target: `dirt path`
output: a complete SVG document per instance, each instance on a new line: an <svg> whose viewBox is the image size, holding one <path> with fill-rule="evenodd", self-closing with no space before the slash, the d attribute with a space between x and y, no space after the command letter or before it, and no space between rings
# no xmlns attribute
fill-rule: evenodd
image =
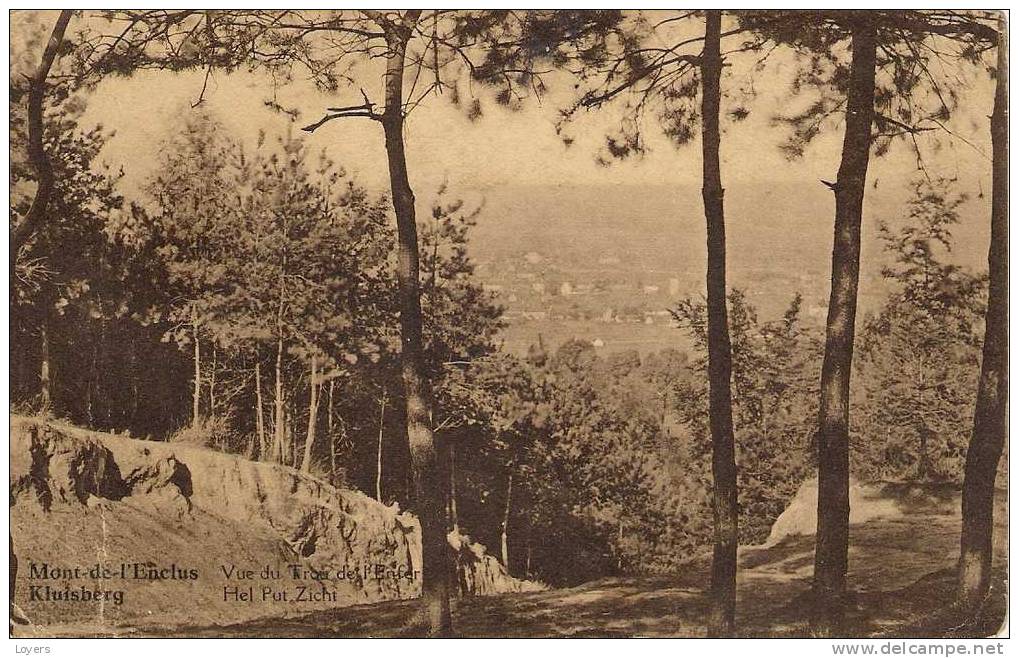
<svg viewBox="0 0 1019 658"><path fill-rule="evenodd" d="M1003 495L997 509L995 580L991 600L977 619L961 619L951 608L960 523L958 515L916 508L897 519L876 519L851 526L850 583L853 591L846 636L957 637L989 636L998 630L1005 612L1007 549L1007 511ZM681 572L669 576L603 579L574 588L466 599L454 603L454 626L460 636L473 637L703 637L708 598L704 595L709 564L702 558L686 564ZM806 636L810 578L813 564L813 536L791 535L771 546L743 548L740 557L737 625L742 636ZM168 623L140 628L32 628L32 635L238 637L371 637L418 636L409 623L416 608L414 600L389 602L326 610L285 618L269 618L226 626L175 625Z"/></svg>
<svg viewBox="0 0 1019 658"><path fill-rule="evenodd" d="M999 513L997 575L992 600L980 619L960 620L946 603L952 600L959 525L958 517L925 515L899 520L881 520L853 526L850 579L854 592L848 625L850 636L969 636L993 634L999 626L1005 610L1006 517L1003 505ZM574 588L464 600L454 606L457 634L467 637L703 637L707 600L704 593L707 564L694 562L674 577L604 579ZM793 536L770 547L750 547L741 552L738 625L743 636L805 636L808 593L813 560L813 536ZM406 626L416 608L410 600L318 612L300 618L264 620L232 626L174 630L153 628L135 632L143 635L329 637L414 636L415 630Z"/></svg>

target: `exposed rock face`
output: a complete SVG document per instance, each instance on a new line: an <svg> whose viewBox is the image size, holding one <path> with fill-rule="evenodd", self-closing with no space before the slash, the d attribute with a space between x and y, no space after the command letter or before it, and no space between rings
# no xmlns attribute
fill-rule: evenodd
<svg viewBox="0 0 1019 658"><path fill-rule="evenodd" d="M456 560L459 591L473 595L489 595L510 592L536 591L545 588L541 585L534 582L515 579L507 579L505 570L499 559L492 555L488 554L485 546L471 541L468 536L451 533L448 538Z"/></svg>
<svg viewBox="0 0 1019 658"><path fill-rule="evenodd" d="M952 485L877 482L864 484L851 480L850 485L850 524L859 524L878 519L889 520L900 519L911 513L950 515L958 513L960 496L958 488ZM818 491L816 479L809 479L802 484L793 499L775 522L764 546L773 546L786 537L798 535L812 535L816 532Z"/></svg>
<svg viewBox="0 0 1019 658"><path fill-rule="evenodd" d="M332 607L416 596L420 592L421 551L418 519L355 491L342 490L290 468L256 462L192 446L143 441L15 417L11 427L11 467L12 531L21 566L17 599L32 619L49 623L101 618L102 623L156 622L227 623L261 616L297 614L312 608ZM87 606L29 600L27 589L42 582L28 578L29 562L54 566L135 563L161 568L171 564L200 573L195 581L153 580L98 583L126 588L124 604ZM539 589L537 584L512 579L484 548L456 536L450 536L462 591L468 595ZM276 571L280 577L238 583L226 574L232 565L237 570ZM293 604L298 587L328 588L334 598ZM223 588L254 585L253 601L234 601ZM260 586L289 591L289 604L260 598ZM45 582L61 588L95 587L96 581ZM324 581L302 579L308 574L330 574Z"/></svg>
<svg viewBox="0 0 1019 658"><path fill-rule="evenodd" d="M110 451L94 440L67 440L65 436L45 425L21 423L17 432L12 424L11 449L11 504L27 499L38 504L46 511L55 503L85 503L91 495L112 500L119 500L124 495L124 484L117 465Z"/></svg>

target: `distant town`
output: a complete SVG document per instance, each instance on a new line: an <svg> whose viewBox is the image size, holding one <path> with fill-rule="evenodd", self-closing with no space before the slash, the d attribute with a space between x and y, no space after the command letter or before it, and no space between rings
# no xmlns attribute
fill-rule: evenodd
<svg viewBox="0 0 1019 658"><path fill-rule="evenodd" d="M689 349L689 336L679 327L670 310L683 298L699 298L704 287L703 272L692 268L686 271L647 269L619 254L604 253L591 260L590 267L562 262L562 258L530 249L479 262L477 273L484 286L505 308L504 318L508 326L504 332L505 348L520 355L539 340L554 347L569 339L580 339L608 352L631 350L646 353L668 348ZM823 326L828 279L821 273L790 273L771 270L733 273L734 286L744 288L763 320L780 317L797 291L804 295L802 316L809 325ZM864 309L868 296L879 297L884 287L879 277L872 277L860 292Z"/></svg>

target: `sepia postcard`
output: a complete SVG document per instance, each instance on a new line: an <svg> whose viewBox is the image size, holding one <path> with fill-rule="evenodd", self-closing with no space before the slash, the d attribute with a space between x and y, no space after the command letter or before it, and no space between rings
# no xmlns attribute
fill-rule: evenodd
<svg viewBox="0 0 1019 658"><path fill-rule="evenodd" d="M839 653L1000 655L1008 629L1008 11L993 9L82 9L9 10L9 638L18 653L50 653L49 640L97 638L816 638Z"/></svg>

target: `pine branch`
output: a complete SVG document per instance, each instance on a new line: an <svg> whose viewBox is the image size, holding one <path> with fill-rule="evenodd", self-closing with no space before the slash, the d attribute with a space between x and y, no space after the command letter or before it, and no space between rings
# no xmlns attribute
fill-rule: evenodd
<svg viewBox="0 0 1019 658"><path fill-rule="evenodd" d="M329 113L318 121L302 128L303 131L312 133L326 123L334 119L343 118L360 117L380 121L382 117L376 113L373 105L363 88L361 92L364 102L360 105L326 108Z"/></svg>

